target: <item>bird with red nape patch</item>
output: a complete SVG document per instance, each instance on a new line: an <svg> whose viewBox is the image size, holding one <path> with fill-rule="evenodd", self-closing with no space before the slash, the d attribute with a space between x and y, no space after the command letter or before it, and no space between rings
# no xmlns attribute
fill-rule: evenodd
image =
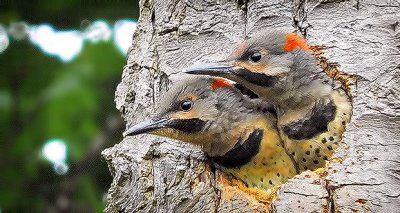
<svg viewBox="0 0 400 213"><path fill-rule="evenodd" d="M251 187L267 189L280 185L296 174L294 163L283 146L276 125L276 112L271 109L270 105L256 99L251 99L245 95L230 82L225 79L205 76L190 76L190 78L182 79L177 83L163 96L157 108L158 112L152 117L129 128L123 135L130 136L147 133L176 139L199 146L205 151L215 165L223 171L236 177Z"/></svg>
<svg viewBox="0 0 400 213"><path fill-rule="evenodd" d="M298 34L277 30L269 30L260 32L243 42L227 57L221 61L194 65L185 69L188 74L206 75L222 77L235 81L252 91L262 99L275 105L278 116L277 123L280 135L284 142L285 147L296 162L299 171L314 170L323 167L328 159L332 156L334 151L340 144L346 124L349 123L352 112L352 106L349 98L343 89L330 78L318 65L305 39Z"/></svg>

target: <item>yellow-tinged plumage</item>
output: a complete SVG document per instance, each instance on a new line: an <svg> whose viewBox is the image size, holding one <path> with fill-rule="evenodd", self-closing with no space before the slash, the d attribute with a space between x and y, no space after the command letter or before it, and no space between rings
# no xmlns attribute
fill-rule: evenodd
<svg viewBox="0 0 400 213"><path fill-rule="evenodd" d="M239 168L226 168L222 167L222 170L233 175L247 183L248 186L268 189L272 187L286 182L290 178L296 175L296 169L291 159L282 144L278 131L276 131L276 124L274 123L275 119L267 116L258 119L252 122L247 121L252 124L251 129L262 129L266 130L263 136L258 153L253 157L251 161Z"/></svg>
<svg viewBox="0 0 400 213"><path fill-rule="evenodd" d="M186 72L191 74L217 76L226 78L235 81L252 91L260 98L276 106L278 117L278 127L280 135L284 142L285 146L291 157L296 163L300 172L308 169L313 170L324 166L326 161L330 158L341 141L345 126L350 120L352 108L350 100L342 89L337 89L335 83L318 65L305 39L295 33L289 33L278 30L261 31L245 41L225 59L205 64L197 64L186 68Z"/></svg>
<svg viewBox="0 0 400 213"><path fill-rule="evenodd" d="M267 189L280 185L296 174L295 166L284 147L277 128L276 114L270 111L270 106L258 100L253 100L244 95L236 88L223 78L197 77L187 78L174 85L161 99L158 112L151 118L128 129L125 135L133 135L148 133L181 140L201 147L208 155L217 167L243 181L249 186Z"/></svg>
<svg viewBox="0 0 400 213"><path fill-rule="evenodd" d="M340 144L342 140L342 135L345 130L346 124L350 123L350 119L352 112L352 107L350 101L347 96L342 94L340 90L337 90L332 92L329 98L332 100L336 107L336 112L333 120L328 123L328 130L310 139L300 140L289 139L287 135L281 132L281 136L289 153L292 156L298 166L300 172L307 170L314 170L323 167L325 163L333 154L336 149ZM285 117L291 117L289 115Z"/></svg>

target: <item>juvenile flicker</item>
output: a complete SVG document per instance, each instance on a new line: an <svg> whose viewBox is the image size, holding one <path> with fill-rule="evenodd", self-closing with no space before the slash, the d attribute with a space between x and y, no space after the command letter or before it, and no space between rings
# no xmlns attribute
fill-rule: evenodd
<svg viewBox="0 0 400 213"><path fill-rule="evenodd" d="M299 171L308 170L313 170L324 166L326 160L332 156L333 152L338 146L341 141L345 126L350 120L352 108L349 98L341 88L336 88L333 82L319 66L311 53L308 45L304 39L295 33L286 33L282 31L262 31L245 41L224 60L213 63L195 65L186 69L186 73L216 76L223 77L237 82L255 93L262 99L275 105L278 113L278 126L281 137L287 149L297 163Z"/></svg>
<svg viewBox="0 0 400 213"><path fill-rule="evenodd" d="M135 125L127 130L124 135L129 136L147 133L176 139L200 146L217 166L227 173L245 182L250 187L255 187L267 189L285 182L289 178L297 173L293 162L284 148L276 126L276 114L269 112L267 107L259 101L251 99L244 95L228 81L222 78L199 76L192 76L182 80L173 86L162 99L157 107L159 111L148 120Z"/></svg>

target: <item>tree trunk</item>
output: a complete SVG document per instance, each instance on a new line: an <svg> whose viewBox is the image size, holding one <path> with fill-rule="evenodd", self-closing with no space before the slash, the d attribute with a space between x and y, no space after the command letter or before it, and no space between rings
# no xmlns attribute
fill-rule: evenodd
<svg viewBox="0 0 400 213"><path fill-rule="evenodd" d="M210 0L141 0L140 4L141 12L138 25L123 73L121 82L116 91L116 105L129 126L147 117L173 78L179 78L181 69L198 61L203 62L220 59L229 54L238 43L261 29L285 28L291 30L296 29L304 35L312 45L326 45L325 56L332 62L337 62L343 71L357 76L357 83L352 86L353 116L344 136L344 145L338 149L334 157L322 173L306 172L293 178L281 187L271 203L259 201L230 185L220 181L219 172L211 168L208 161L199 149L190 145L160 137L145 135L126 138L120 143L102 153L108 164L114 179L108 192L105 212L257 212L269 210L279 212L348 212L353 211L400 212L400 29L400 4L397 0L333 1L282 1L240 0L236 1Z"/></svg>

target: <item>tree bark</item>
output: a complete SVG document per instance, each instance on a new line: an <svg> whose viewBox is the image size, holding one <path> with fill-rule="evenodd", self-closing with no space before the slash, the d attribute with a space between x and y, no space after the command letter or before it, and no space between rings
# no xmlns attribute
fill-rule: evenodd
<svg viewBox="0 0 400 213"><path fill-rule="evenodd" d="M219 172L212 169L201 151L193 146L164 138L147 135L126 138L120 143L102 152L114 179L108 192L106 212L258 212L266 211L283 212L348 212L353 211L400 212L400 42L400 2L395 0L335 1L282 1L240 0L236 1L164 0L141 0L139 21L123 72L122 79L116 91L116 105L129 126L143 119L153 112L154 106L174 78L178 79L182 68L194 63L221 59L232 51L237 44L261 29L285 28L291 30L296 29L304 35L312 45L326 45L325 56L332 62L336 62L344 72L357 76L357 83L352 86L353 115L344 137L344 145L340 147L323 172L306 172L293 178L281 187L271 203L261 202L232 186L221 181Z"/></svg>

